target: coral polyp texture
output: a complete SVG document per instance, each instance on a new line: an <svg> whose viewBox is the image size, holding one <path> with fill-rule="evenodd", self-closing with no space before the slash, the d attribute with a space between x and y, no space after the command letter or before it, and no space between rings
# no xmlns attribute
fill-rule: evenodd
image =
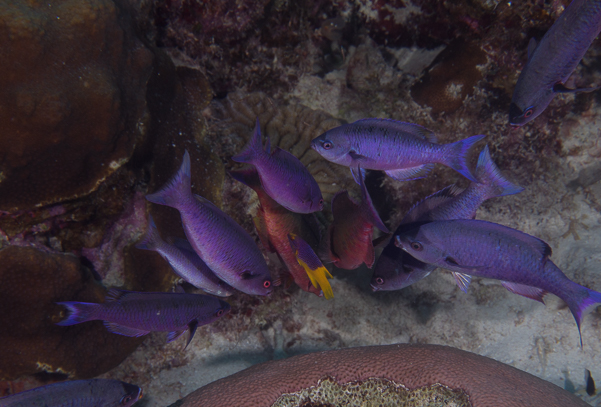
<svg viewBox="0 0 601 407"><path fill-rule="evenodd" d="M0 211L24 210L83 196L98 188L103 181L128 161L136 145L144 135L142 123L146 112L145 89L152 67L152 54L138 38L125 4L108 0L65 0L52 3L9 1L0 6L1 58L15 63L3 64L0 70L1 105L0 110L0 152Z"/></svg>
<svg viewBox="0 0 601 407"><path fill-rule="evenodd" d="M529 374L489 358L446 346L404 344L353 348L308 354L287 359L260 364L210 384L192 393L170 407L197 407L209 405L216 407L244 407L361 406L423 406L438 405L462 407L509 407L518 406L545 407L586 406L587 404L563 389Z"/></svg>

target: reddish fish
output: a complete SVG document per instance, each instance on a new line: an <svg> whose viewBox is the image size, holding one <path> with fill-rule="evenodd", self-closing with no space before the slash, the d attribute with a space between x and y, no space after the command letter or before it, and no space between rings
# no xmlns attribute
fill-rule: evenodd
<svg viewBox="0 0 601 407"><path fill-rule="evenodd" d="M362 203L358 204L351 199L347 191L340 192L333 197L332 204L333 221L328 230L327 249L327 254L336 267L352 270L364 263L371 269L375 260L374 248L372 242L374 225L387 234L389 231L383 223L374 207L364 182L363 177L359 177L362 194Z"/></svg>
<svg viewBox="0 0 601 407"><path fill-rule="evenodd" d="M305 291L321 296L321 290L313 286L305 270L300 266L288 241L288 234L293 233L304 237L312 247L317 247L319 243L319 231L312 224L315 219L313 214L305 215L292 212L279 204L263 190L256 168L250 167L245 169L229 172L232 177L253 189L257 194L260 204L253 220L262 243L264 247L272 253L276 253L291 275L295 283Z"/></svg>

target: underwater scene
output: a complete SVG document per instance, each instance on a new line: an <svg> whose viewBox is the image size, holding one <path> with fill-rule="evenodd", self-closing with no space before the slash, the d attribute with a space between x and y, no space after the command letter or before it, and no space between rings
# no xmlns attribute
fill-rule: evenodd
<svg viewBox="0 0 601 407"><path fill-rule="evenodd" d="M472 406L601 406L596 384L601 378L601 48L601 0L352 0L0 0L0 407L102 406L171 407L230 406Z"/></svg>

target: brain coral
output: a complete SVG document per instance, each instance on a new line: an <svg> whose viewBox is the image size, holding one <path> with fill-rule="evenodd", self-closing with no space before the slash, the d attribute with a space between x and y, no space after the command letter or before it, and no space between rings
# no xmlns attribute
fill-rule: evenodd
<svg viewBox="0 0 601 407"><path fill-rule="evenodd" d="M305 406L334 406L338 405L359 406L424 406L437 405L471 407L544 407L587 406L587 404L570 393L548 382L492 359L446 346L402 344L400 345L372 346L313 353L259 364L201 388L171 406L175 407L226 406L230 407Z"/></svg>
<svg viewBox="0 0 601 407"><path fill-rule="evenodd" d="M9 0L0 3L0 59L11 62L0 65L0 193L0 210L9 211L31 208L83 196L96 189L102 181L128 161L137 142L141 139L145 112L145 87L151 71L152 54L137 37L129 14L119 0L77 0L31 1Z"/></svg>

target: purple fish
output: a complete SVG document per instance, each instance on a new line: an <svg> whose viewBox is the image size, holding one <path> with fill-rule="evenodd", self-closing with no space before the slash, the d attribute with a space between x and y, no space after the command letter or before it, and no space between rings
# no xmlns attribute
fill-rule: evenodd
<svg viewBox="0 0 601 407"><path fill-rule="evenodd" d="M538 45L535 40L531 39L528 48L528 60L519 77L512 98L509 111L509 123L514 126L521 126L535 118L543 112L557 93L592 91L599 87L575 89L566 89L565 84L590 46L601 30L601 0L573 0L544 36Z"/></svg>
<svg viewBox="0 0 601 407"><path fill-rule="evenodd" d="M186 150L181 168L171 181L157 193L146 196L147 200L154 203L170 206L178 209L181 215L183 227L188 240L196 252L205 263L219 278L235 288L248 294L267 295L272 292L272 282L269 270L265 261L253 238L239 225L230 217L209 201L191 192L190 164L190 156Z"/></svg>
<svg viewBox="0 0 601 407"><path fill-rule="evenodd" d="M400 181L424 178L435 163L440 163L453 169L472 181L475 180L467 166L466 157L474 144L485 136L480 134L452 144L437 144L435 136L433 132L419 125L386 119L369 118L336 127L324 133L312 141L311 146L326 159L332 162L350 167L352 173L357 183L364 169L383 170L389 176Z"/></svg>
<svg viewBox="0 0 601 407"><path fill-rule="evenodd" d="M142 396L142 389L137 386L116 380L102 379L93 379L89 380L78 380L55 383L29 390L0 399L0 407L67 407L129 407L136 403Z"/></svg>
<svg viewBox="0 0 601 407"><path fill-rule="evenodd" d="M403 219L394 234L401 234L413 228L412 223L437 220L473 219L479 206L487 199L519 193L524 189L514 185L504 178L490 156L487 145L480 154L475 174L477 182L473 182L463 191L452 185L422 200L411 209ZM402 289L424 278L437 267L421 262L396 246L393 239L384 249L377 261L371 281L371 285L374 291L383 290L387 291Z"/></svg>
<svg viewBox="0 0 601 407"><path fill-rule="evenodd" d="M209 324L229 312L230 306L227 302L207 295L179 293L149 292L134 292L114 289L110 289L104 303L64 302L57 303L65 306L69 312L67 318L56 325L67 326L94 320L102 320L109 331L126 336L139 337L155 331L168 332L167 343L180 337L186 330L190 330L187 345L191 341L198 326Z"/></svg>
<svg viewBox="0 0 601 407"><path fill-rule="evenodd" d="M352 270L364 263L371 269L375 260L374 248L372 242L374 225L384 232L389 233L374 207L362 177L359 178L362 194L362 201L359 205L351 199L347 191L341 191L333 197L332 204L333 222L329 225L327 243L327 254L336 267Z"/></svg>
<svg viewBox="0 0 601 407"><path fill-rule="evenodd" d="M257 117L254 133L247 146L238 154L231 159L235 161L252 164L257 169L263 189L275 201L290 211L298 213L309 213L323 210L323 198L317 182L297 157L277 147L274 152L270 154L270 141L268 136L265 149L263 151L259 121Z"/></svg>
<svg viewBox="0 0 601 407"><path fill-rule="evenodd" d="M333 291L327 279L328 278L333 278L329 271L327 270L309 244L300 237L292 233L291 232L288 236L290 246L293 250L299 265L304 269L315 288L320 288L323 292L325 298L329 299L333 298Z"/></svg>
<svg viewBox="0 0 601 407"><path fill-rule="evenodd" d="M233 289L226 283L220 280L208 267L196 253L188 242L183 239L175 241L173 245L166 243L160 236L151 215L149 217L149 223L147 231L141 242L135 246L141 249L155 251L161 255L170 265L176 274L189 283L211 294L219 296L228 296L233 293Z"/></svg>
<svg viewBox="0 0 601 407"><path fill-rule="evenodd" d="M544 241L514 229L493 223L479 220L448 220L418 224L411 230L395 236L395 241L398 246L417 259L426 263L452 271L458 284L463 291L467 291L472 276L476 276L501 280L503 286L514 293L542 302L545 294L549 292L561 298L569 307L576 321L580 334L580 325L583 312L592 305L601 302L601 293L591 290L572 281L549 259L552 250Z"/></svg>

